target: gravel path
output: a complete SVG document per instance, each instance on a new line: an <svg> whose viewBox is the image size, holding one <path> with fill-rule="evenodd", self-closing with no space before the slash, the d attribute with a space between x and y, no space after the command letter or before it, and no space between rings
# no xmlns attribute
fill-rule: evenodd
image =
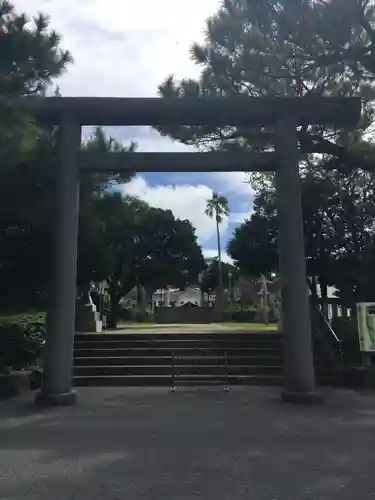
<svg viewBox="0 0 375 500"><path fill-rule="evenodd" d="M375 393L359 394L351 391L323 390L328 403L321 407L297 407L280 403L277 388L237 388L226 393L219 388L207 389L182 389L173 394L164 389L80 388L76 407L36 410L27 399L0 404L0 500L63 500L140 500L144 499L183 500L201 499L206 500L296 500L373 499L375 495Z"/></svg>

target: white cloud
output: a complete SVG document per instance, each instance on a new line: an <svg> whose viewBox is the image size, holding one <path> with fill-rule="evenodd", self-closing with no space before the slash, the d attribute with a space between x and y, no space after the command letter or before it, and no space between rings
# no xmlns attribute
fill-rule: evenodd
<svg viewBox="0 0 375 500"><path fill-rule="evenodd" d="M127 184L122 187L122 193L136 196L153 206L159 208L172 210L175 216L183 220L189 219L195 228L200 244L203 246L216 235L216 229L215 222L205 215L206 200L212 196L212 189L206 185L166 185L150 186L142 176L138 176ZM228 221L225 219L221 225L221 232L227 231L228 226Z"/></svg>
<svg viewBox="0 0 375 500"><path fill-rule="evenodd" d="M204 249L203 252L205 258L216 258L218 257L218 253L217 249ZM228 263L233 264L233 261L225 251L222 251L222 261Z"/></svg>
<svg viewBox="0 0 375 500"><path fill-rule="evenodd" d="M72 52L75 62L69 69L68 73L58 81L64 95L119 96L155 96L158 84L171 73L179 78L197 76L200 70L189 58L189 49L193 42L202 40L205 23L205 19L216 11L219 4L219 0L178 0L158 0L121 1L115 0L17 0L16 9L34 16L38 10L50 15L52 27L63 35L62 42L63 46Z"/></svg>
<svg viewBox="0 0 375 500"><path fill-rule="evenodd" d="M28 11L39 9L70 19L84 19L93 23L98 23L110 31L115 32L125 30L163 28L179 27L183 34L195 33L200 31L202 21L216 10L220 2L216 0L205 0L202 4L201 0L194 0L175 2L175 0L160 0L156 3L152 0L143 0L139 2L133 2L129 0L123 0L121 3L115 0L16 0L17 8Z"/></svg>
<svg viewBox="0 0 375 500"><path fill-rule="evenodd" d="M230 215L230 222L233 224L240 224L250 217L251 213L251 211L247 212L232 212Z"/></svg>
<svg viewBox="0 0 375 500"><path fill-rule="evenodd" d="M84 1L80 0L82 15L93 21L99 22L108 29L113 31L126 29L128 30L141 29L152 29L156 27L164 29L176 28L180 28L182 36L186 36L192 33L198 34L201 28L201 20L209 16L217 7L219 2L216 0L193 0L176 2L175 0L160 0L156 2L153 0L145 0L138 2L133 2L130 0L126 0L121 3L116 0L88 0ZM77 3L71 0L72 4Z"/></svg>
<svg viewBox="0 0 375 500"><path fill-rule="evenodd" d="M230 206L231 211L230 218L230 222L235 223L242 222L245 218L249 217L252 210L254 192L246 180L246 174L242 172L219 172L209 174L208 179L208 183L214 187L212 188L221 194L229 198L229 201L234 201L236 206Z"/></svg>
<svg viewBox="0 0 375 500"><path fill-rule="evenodd" d="M203 40L206 18L214 13L220 4L221 0L140 0L136 2L128 0L16 0L16 10L32 16L39 11L49 14L52 28L62 35L62 46L71 51L75 63L69 66L67 73L57 81L64 96L121 96L125 97L156 96L157 87L168 75L173 74L178 78L199 76L200 70L189 58L189 49L193 42ZM215 224L204 215L205 201L213 189L230 198L233 213L229 222L239 219L240 213L247 214L251 211L252 195L250 187L244 183L245 176L242 172L202 174L200 185L191 185L187 181L184 185L150 186L140 176L124 187L124 191L131 190L152 205L172 209L176 216L189 219L196 228L202 246L215 235ZM140 151L180 151L186 149L183 145L160 136L156 131L146 127L110 129L112 133L127 142L134 140L138 142ZM222 228L223 236L228 224L227 220Z"/></svg>
<svg viewBox="0 0 375 500"><path fill-rule="evenodd" d="M229 195L234 193L243 196L248 196L249 200L251 200L253 192L248 182L246 182L246 174L243 172L217 172L209 174L212 181L217 185L219 190L225 190Z"/></svg>

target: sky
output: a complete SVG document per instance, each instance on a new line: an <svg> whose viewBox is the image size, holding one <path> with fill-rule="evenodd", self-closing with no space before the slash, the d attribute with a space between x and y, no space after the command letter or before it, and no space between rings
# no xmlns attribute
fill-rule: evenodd
<svg viewBox="0 0 375 500"><path fill-rule="evenodd" d="M217 10L220 1L216 0L118 0L13 0L16 10L32 16L39 12L50 15L51 25L62 37L61 46L72 53L74 62L63 77L56 81L63 96L126 97L156 97L157 87L168 75L173 74L177 79L198 77L200 70L189 58L189 49L193 43L204 40L205 20ZM204 214L206 202L214 190L228 198L231 214L221 225L222 245L224 249L234 229L249 215L252 205L252 193L243 173L143 173L121 188L124 193L135 195L156 207L172 210L176 217L190 220L195 228L197 236L206 257L217 256L216 232L215 223ZM126 144L132 140L138 143L138 151L184 151L187 147L162 136L149 127L111 128L109 133ZM223 260L230 260L225 253Z"/></svg>

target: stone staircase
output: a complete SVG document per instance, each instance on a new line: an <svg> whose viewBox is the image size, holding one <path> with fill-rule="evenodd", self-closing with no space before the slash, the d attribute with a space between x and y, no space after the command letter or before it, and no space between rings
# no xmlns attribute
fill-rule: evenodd
<svg viewBox="0 0 375 500"><path fill-rule="evenodd" d="M248 333L241 332L219 333L200 333L195 331L187 333L111 333L75 334L73 380L75 386L166 386L175 387L181 385L220 385L224 386L244 384L251 385L281 385L283 381L283 336L278 333ZM318 368L320 383L330 383L330 374L325 370Z"/></svg>

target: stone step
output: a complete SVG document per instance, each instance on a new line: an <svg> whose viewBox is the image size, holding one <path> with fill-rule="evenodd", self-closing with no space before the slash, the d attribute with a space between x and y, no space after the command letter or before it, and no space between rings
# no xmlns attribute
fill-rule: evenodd
<svg viewBox="0 0 375 500"><path fill-rule="evenodd" d="M108 366L112 365L119 366L127 366L136 365L140 366L149 365L159 365L170 366L172 362L172 356L150 356L146 355L144 356L110 357L106 356L102 357L74 357L74 366ZM245 356L226 356L231 365L255 365L274 366L280 365L283 360L282 356ZM219 361L222 363L222 358L208 354L196 355L192 357L188 355L184 357L184 362L191 360L195 365L214 364Z"/></svg>
<svg viewBox="0 0 375 500"><path fill-rule="evenodd" d="M180 385L240 384L261 385L279 385L283 384L284 362L283 338L280 334L248 333L221 334L215 333L189 333L179 334L173 333L133 334L116 333L92 334L77 334L75 339L73 376L75 385L108 385L152 385L169 386L172 382L172 373ZM317 369L318 382L325 385L333 385L330 371ZM317 366L325 366L317 355L315 361Z"/></svg>
<svg viewBox="0 0 375 500"><path fill-rule="evenodd" d="M104 340L127 340L138 341L161 340L167 341L172 340L225 340L244 340L248 339L256 341L257 340L282 340L283 338L282 334L265 332L250 332L246 331L238 332L234 331L221 333L216 331L212 332L195 332L190 330L184 333L172 332L157 333L154 329L151 333L115 333L111 332L99 333L75 333L75 341L88 341L92 342Z"/></svg>
<svg viewBox="0 0 375 500"><path fill-rule="evenodd" d="M167 375L172 376L173 372L179 376L183 374L194 375L224 376L226 371L230 375L279 375L283 375L283 367L279 365L273 366L228 365L226 369L224 364L218 365L206 365L185 364L178 365L173 369L172 365L167 366L157 365L153 365L109 366L74 366L73 373L74 376L102 376L106 375L110 376L131 375L148 375L152 376Z"/></svg>
<svg viewBox="0 0 375 500"><path fill-rule="evenodd" d="M173 352L175 356L180 356L197 355L195 356L205 355L209 353L216 355L220 353L226 352L228 357L232 356L263 357L283 357L283 350L281 345L274 347L247 347L243 348L233 347L226 347L224 350L215 348L209 349L205 347L180 348L168 347L151 348L147 347L137 348L133 347L127 348L89 348L75 348L74 353L74 358L89 357L139 357L149 356L154 357L172 357Z"/></svg>
<svg viewBox="0 0 375 500"><path fill-rule="evenodd" d="M264 347L278 347L282 348L283 344L280 339L239 339L227 340L214 338L210 340L206 339L202 340L184 339L179 340L171 339L128 340L107 340L85 341L75 341L74 346L77 349L113 349L140 348L145 347L150 348L165 348L172 349L198 347L210 348L211 349L216 348L220 349L228 347L245 348L255 347L259 348Z"/></svg>
<svg viewBox="0 0 375 500"><path fill-rule="evenodd" d="M131 375L121 375L117 376L76 376L72 379L75 387L84 386L141 386L171 386L172 382L172 377L168 375L164 375L155 376L151 375L147 376ZM269 385L282 385L284 380L283 376L269 375L261 375L251 376L235 375L229 376L227 381L222 377L205 376L195 375L187 375L175 381L175 386L183 386L187 385L194 386L203 386L215 384L222 386L227 385L256 385L260 386Z"/></svg>

